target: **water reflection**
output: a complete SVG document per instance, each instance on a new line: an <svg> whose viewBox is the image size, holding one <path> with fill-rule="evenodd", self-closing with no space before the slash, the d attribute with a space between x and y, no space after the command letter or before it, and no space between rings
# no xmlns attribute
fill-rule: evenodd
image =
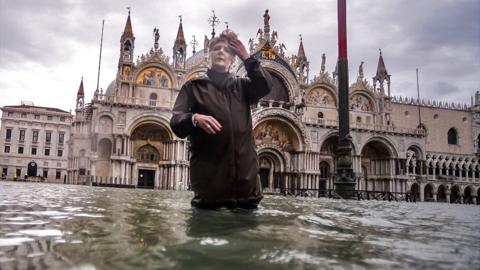
<svg viewBox="0 0 480 270"><path fill-rule="evenodd" d="M391 268L468 269L480 263L480 211L478 206L431 203L394 203L370 201L352 202L335 200L282 197L266 197L258 210L235 210L221 209L213 211L190 208L191 193L153 190L132 190L60 185L0 182L0 269L52 268L57 269L310 269L380 269Z"/></svg>

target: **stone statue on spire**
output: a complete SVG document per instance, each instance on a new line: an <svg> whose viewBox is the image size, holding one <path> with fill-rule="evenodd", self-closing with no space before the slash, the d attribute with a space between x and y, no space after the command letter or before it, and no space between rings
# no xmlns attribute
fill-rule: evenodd
<svg viewBox="0 0 480 270"><path fill-rule="evenodd" d="M264 32L263 30L264 38L265 40L269 40L270 24L269 26L270 15L268 14L269 10L267 9L266 8L264 15L263 14L264 20Z"/></svg>
<svg viewBox="0 0 480 270"><path fill-rule="evenodd" d="M325 69L326 60L326 56L324 52L322 55L321 69L321 73L324 73L326 68Z"/></svg>
<svg viewBox="0 0 480 270"><path fill-rule="evenodd" d="M159 37L160 37L159 33L159 29L155 27L153 30L154 40L154 49L157 50L158 50L159 45L158 41L159 43Z"/></svg>
<svg viewBox="0 0 480 270"><path fill-rule="evenodd" d="M268 26L269 28L269 23L270 17L268 13L269 11L270 10L266 9L264 15L263 14L264 20L264 26L266 27Z"/></svg>
<svg viewBox="0 0 480 270"><path fill-rule="evenodd" d="M362 60L361 63L359 67L358 74L359 79L361 79L361 81L364 77L363 65L364 63Z"/></svg>

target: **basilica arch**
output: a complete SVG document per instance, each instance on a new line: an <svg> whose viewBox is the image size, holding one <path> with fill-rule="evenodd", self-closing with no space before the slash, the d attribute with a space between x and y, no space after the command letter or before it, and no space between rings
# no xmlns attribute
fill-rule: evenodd
<svg viewBox="0 0 480 270"><path fill-rule="evenodd" d="M167 142L171 141L171 133L168 127L160 121L151 119L145 119L134 124L129 134L129 138L131 150L131 156L135 157L135 162L132 167L132 177L136 186L146 188L152 188L164 186L168 186L168 183L163 183L162 179L160 176L160 161L167 161L169 158L165 150Z"/></svg>
<svg viewBox="0 0 480 270"><path fill-rule="evenodd" d="M302 133L296 125L289 119L277 116L267 116L258 120L253 129L254 142L256 146L259 158L260 166L260 174L263 186L266 192L285 192L286 189L299 188L299 180L291 172L290 166L296 167L300 159L305 158L301 154L305 146L305 142Z"/></svg>
<svg viewBox="0 0 480 270"><path fill-rule="evenodd" d="M319 154L319 159L320 177L321 179L320 186L325 186L326 189L334 189L334 177L336 169L336 155L339 139L339 135L337 131L332 131L325 135L321 140ZM356 151L355 147L353 143L350 144L352 151L352 156L354 159L354 164L356 159Z"/></svg>
<svg viewBox="0 0 480 270"><path fill-rule="evenodd" d="M288 159L282 151L282 150L276 147L268 146L270 147L264 147L257 149L257 153L259 158L259 172L260 178L262 185L263 190L266 192L280 193L285 187L285 174L288 170Z"/></svg>
<svg viewBox="0 0 480 270"><path fill-rule="evenodd" d="M383 137L372 137L367 140L361 148L361 167L367 171L362 171L362 175L367 175L367 178L362 177L358 180L360 188L366 190L370 191L393 192L398 191L399 187L404 186L404 183L397 183L395 178L396 164L398 156L395 148L392 143Z"/></svg>

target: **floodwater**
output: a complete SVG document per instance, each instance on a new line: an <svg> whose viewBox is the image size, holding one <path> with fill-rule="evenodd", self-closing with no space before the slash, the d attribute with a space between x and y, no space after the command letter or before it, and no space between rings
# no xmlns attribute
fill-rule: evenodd
<svg viewBox="0 0 480 270"><path fill-rule="evenodd" d="M192 209L189 202L193 193L177 191L120 189L82 186L5 182L0 183L0 269L253 269L474 269L480 269L480 206L439 203L409 203L298 198L277 196L266 196L259 209L254 211L221 209L216 211Z"/></svg>

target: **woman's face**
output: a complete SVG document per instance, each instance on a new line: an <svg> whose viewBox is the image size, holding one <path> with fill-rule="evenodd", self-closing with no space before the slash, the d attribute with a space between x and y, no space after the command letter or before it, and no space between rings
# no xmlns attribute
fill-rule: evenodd
<svg viewBox="0 0 480 270"><path fill-rule="evenodd" d="M217 71L224 72L228 71L229 68L233 61L234 57L233 52L226 41L218 41L212 48L210 52L210 57L212 65L212 68Z"/></svg>

